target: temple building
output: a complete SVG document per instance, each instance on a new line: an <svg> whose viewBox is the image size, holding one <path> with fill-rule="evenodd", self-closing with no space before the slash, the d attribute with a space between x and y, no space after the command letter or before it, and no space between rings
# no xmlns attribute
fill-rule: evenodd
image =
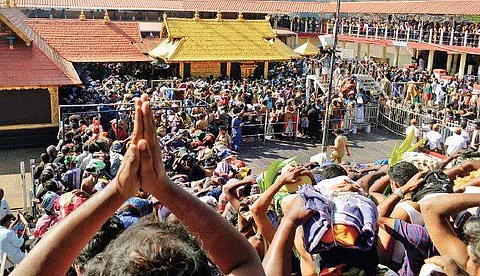
<svg viewBox="0 0 480 276"><path fill-rule="evenodd" d="M160 59L172 65L177 71L177 75L181 77L191 77L195 76L210 77L229 77L235 79L252 76L259 77L268 75L269 62L286 61L301 57L280 40L276 36L269 22L269 17L264 20L246 20L240 12L238 19L223 19L221 13L217 13L217 19L202 19L196 11L194 18L168 18L165 14L160 37L165 39L161 44L150 52L150 56Z"/></svg>
<svg viewBox="0 0 480 276"><path fill-rule="evenodd" d="M27 18L20 10L10 7L0 7L0 128L0 132L4 130L23 128L58 126L58 88L62 86L82 84L72 64L63 57L31 28L26 22Z"/></svg>

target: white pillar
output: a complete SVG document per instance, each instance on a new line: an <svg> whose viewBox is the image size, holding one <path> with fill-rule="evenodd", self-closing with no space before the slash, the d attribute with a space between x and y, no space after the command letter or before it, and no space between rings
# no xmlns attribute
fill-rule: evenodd
<svg viewBox="0 0 480 276"><path fill-rule="evenodd" d="M468 37L468 32L466 29L464 36L463 46L466 47L467 47Z"/></svg>
<svg viewBox="0 0 480 276"><path fill-rule="evenodd" d="M464 75L465 75L465 71L467 55L466 53L462 53L461 56L460 60L460 64L458 72L460 79L463 79Z"/></svg>
<svg viewBox="0 0 480 276"><path fill-rule="evenodd" d="M377 25L375 28L375 39L378 39L378 34L379 28Z"/></svg>
<svg viewBox="0 0 480 276"><path fill-rule="evenodd" d="M406 40L408 43L410 39L410 32L411 30L409 26L407 29L407 33Z"/></svg>
<svg viewBox="0 0 480 276"><path fill-rule="evenodd" d="M382 46L382 58L385 59L387 55L387 46Z"/></svg>
<svg viewBox="0 0 480 276"><path fill-rule="evenodd" d="M440 36L440 40L439 44L442 45L443 45L444 30L445 29L441 28Z"/></svg>
<svg viewBox="0 0 480 276"><path fill-rule="evenodd" d="M450 41L450 46L453 46L454 38L455 33L454 35L455 28L453 27L452 27Z"/></svg>
<svg viewBox="0 0 480 276"><path fill-rule="evenodd" d="M448 54L447 59L447 64L446 68L447 74L451 74L450 73L452 66L452 58L453 58L452 54Z"/></svg>
<svg viewBox="0 0 480 276"><path fill-rule="evenodd" d="M399 46L395 46L394 58L393 65L394 66L398 66L399 64L399 53L400 49Z"/></svg>
<svg viewBox="0 0 480 276"><path fill-rule="evenodd" d="M432 43L433 33L433 29L430 28L429 31L429 39L428 43Z"/></svg>
<svg viewBox="0 0 480 276"><path fill-rule="evenodd" d="M435 50L429 50L429 52L427 64L427 71L430 71L430 73L433 69L434 56Z"/></svg>
<svg viewBox="0 0 480 276"><path fill-rule="evenodd" d="M371 49L371 45L369 42L367 45L367 57L370 58Z"/></svg>
<svg viewBox="0 0 480 276"><path fill-rule="evenodd" d="M458 61L458 56L459 56L458 54L454 54L453 57L452 73L452 74L456 74L458 71L457 65Z"/></svg>
<svg viewBox="0 0 480 276"><path fill-rule="evenodd" d="M385 28L384 39L387 40L388 36L388 26L385 26Z"/></svg>

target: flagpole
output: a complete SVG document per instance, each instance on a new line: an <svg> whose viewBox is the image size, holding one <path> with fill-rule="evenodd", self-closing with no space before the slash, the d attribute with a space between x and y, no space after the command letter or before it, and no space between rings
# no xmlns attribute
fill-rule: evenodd
<svg viewBox="0 0 480 276"><path fill-rule="evenodd" d="M329 117L329 113L331 102L332 95L333 91L333 74L335 69L334 67L336 59L336 52L338 44L338 30L339 24L340 8L341 0L337 0L336 3L335 26L334 27L333 48L331 52L331 64L328 88L327 94L327 98L323 128L322 145L322 152L326 152L328 144L328 137Z"/></svg>

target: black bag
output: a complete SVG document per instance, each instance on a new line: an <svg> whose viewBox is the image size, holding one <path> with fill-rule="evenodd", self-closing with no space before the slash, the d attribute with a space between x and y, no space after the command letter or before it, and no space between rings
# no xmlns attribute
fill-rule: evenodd
<svg viewBox="0 0 480 276"><path fill-rule="evenodd" d="M453 193L453 183L445 173L437 170L438 171L432 171L428 173L424 176L425 184L413 195L412 199L417 202L425 196L429 194L438 193Z"/></svg>

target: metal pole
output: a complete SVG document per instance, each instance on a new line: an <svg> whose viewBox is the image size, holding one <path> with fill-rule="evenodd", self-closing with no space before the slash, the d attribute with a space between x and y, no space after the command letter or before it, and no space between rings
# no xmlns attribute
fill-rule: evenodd
<svg viewBox="0 0 480 276"><path fill-rule="evenodd" d="M29 199L31 203L32 213L32 215L35 219L36 215L36 206L34 202L32 201L36 194L36 188L34 175L35 167L36 169L35 163L35 159L30 159L30 163L31 181L30 197Z"/></svg>
<svg viewBox="0 0 480 276"><path fill-rule="evenodd" d="M335 28L334 26L333 50L331 56L331 64L328 88L327 97L326 107L326 111L324 119L323 131L322 144L322 152L327 152L328 134L329 111L333 89L333 78L334 68L336 56L336 52L338 41L338 25L340 13L340 6L341 0L337 0L336 3Z"/></svg>
<svg viewBox="0 0 480 276"><path fill-rule="evenodd" d="M20 161L20 167L22 186L22 191L23 207L23 211L24 213L27 209L27 199L26 188L25 163L23 160L21 163Z"/></svg>

